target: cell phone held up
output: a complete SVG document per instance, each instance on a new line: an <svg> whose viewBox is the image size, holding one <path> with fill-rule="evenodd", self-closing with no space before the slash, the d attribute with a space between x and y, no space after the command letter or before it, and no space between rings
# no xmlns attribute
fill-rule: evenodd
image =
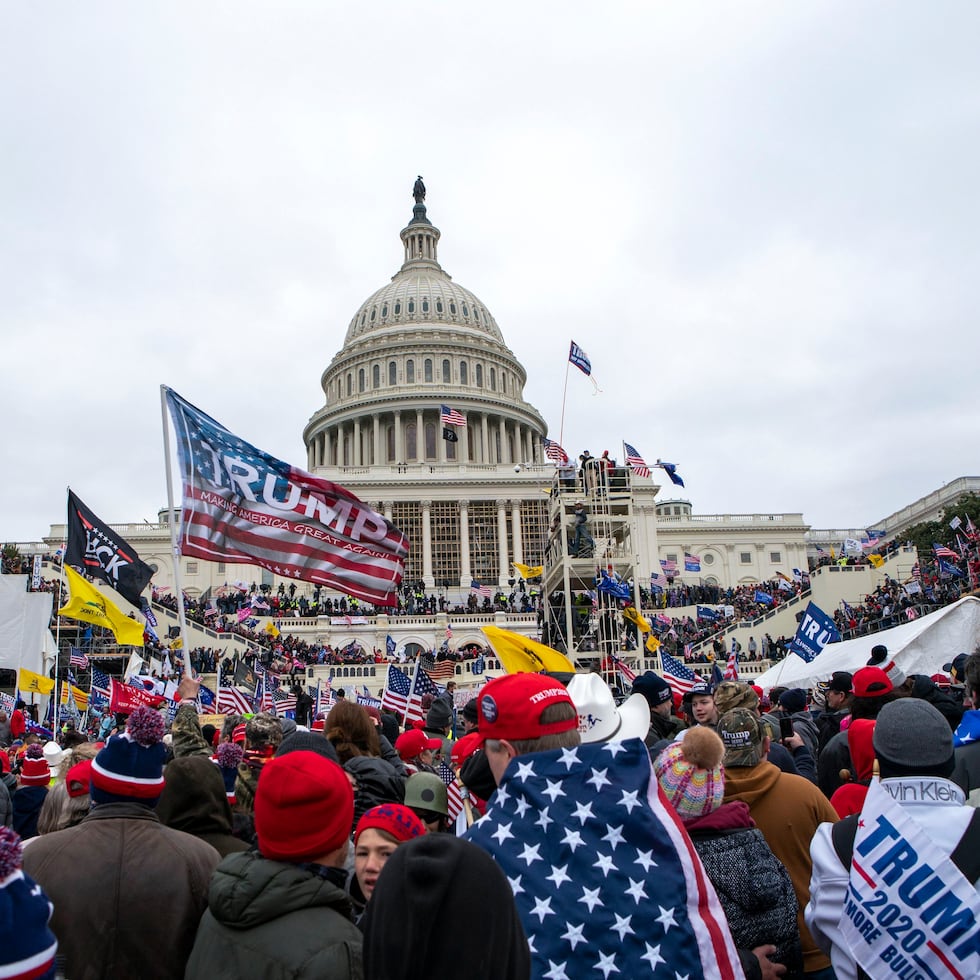
<svg viewBox="0 0 980 980"><path fill-rule="evenodd" d="M792 718L784 716L779 719L780 733L780 739L782 740L793 737L794 732Z"/></svg>

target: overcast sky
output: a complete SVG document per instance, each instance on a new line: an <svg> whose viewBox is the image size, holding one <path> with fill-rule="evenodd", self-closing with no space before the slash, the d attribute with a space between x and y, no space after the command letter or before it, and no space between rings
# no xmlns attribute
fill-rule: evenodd
<svg viewBox="0 0 980 980"><path fill-rule="evenodd" d="M359 304L398 270L415 175L424 175L443 268L485 302L529 376L525 394L558 438L569 339L588 351L601 394L573 370L564 422L565 449L622 456L621 440L678 465L696 513L800 512L814 528L866 526L955 477L980 473L977 321L980 143L980 7L973 3L494 3L94 3L4 4L0 11L0 405L3 411L0 541L35 541L64 519L68 484L107 522L152 521L166 500L159 388L165 382L244 439L304 467L303 426L324 401L319 382Z"/></svg>

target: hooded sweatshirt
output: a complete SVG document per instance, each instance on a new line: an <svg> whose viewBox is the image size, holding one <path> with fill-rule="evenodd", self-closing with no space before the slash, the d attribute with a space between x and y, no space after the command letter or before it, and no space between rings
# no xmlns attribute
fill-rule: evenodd
<svg viewBox="0 0 980 980"><path fill-rule="evenodd" d="M818 949L803 920L803 911L809 899L809 887L811 872L810 843L819 825L825 822L838 822L837 813L817 787L804 778L781 772L775 765L765 761L750 767L726 767L725 801L742 800L748 805L751 815L775 855L789 871L799 906L797 917L806 972L813 972L830 966L829 958Z"/></svg>
<svg viewBox="0 0 980 980"><path fill-rule="evenodd" d="M248 850L248 844L232 836L232 816L220 770L212 760L200 755L191 755L172 760L165 769L165 785L156 809L157 816L164 825L192 835L210 844L224 857L233 852Z"/></svg>

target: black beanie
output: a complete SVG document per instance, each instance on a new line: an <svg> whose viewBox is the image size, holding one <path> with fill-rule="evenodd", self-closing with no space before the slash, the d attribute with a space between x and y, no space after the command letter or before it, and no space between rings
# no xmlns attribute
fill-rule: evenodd
<svg viewBox="0 0 980 980"><path fill-rule="evenodd" d="M277 757L296 751L311 751L339 764L339 759L334 745L320 733L296 730L284 739L275 753Z"/></svg>
<svg viewBox="0 0 980 980"><path fill-rule="evenodd" d="M460 964L479 965L479 976L526 980L530 977L530 952L509 883L500 868L488 854L474 844L448 834L428 834L401 844L387 861L361 924L364 934L363 954L365 976L394 980L414 980L417 976L450 977L459 972ZM446 935L455 937L452 943L445 942Z"/></svg>

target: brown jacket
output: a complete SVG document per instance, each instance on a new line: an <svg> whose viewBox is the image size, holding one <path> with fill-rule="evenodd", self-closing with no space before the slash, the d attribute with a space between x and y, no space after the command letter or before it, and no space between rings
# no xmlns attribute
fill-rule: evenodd
<svg viewBox="0 0 980 980"><path fill-rule="evenodd" d="M43 887L54 907L51 927L59 941L59 959L64 956L66 976L74 980L132 977L144 980L168 980L182 977L207 900L210 877L219 862L219 853L209 844L161 824L152 810L139 804L115 803L98 806L79 825L36 838L24 852L24 870Z"/></svg>
<svg viewBox="0 0 980 980"><path fill-rule="evenodd" d="M830 960L818 948L804 922L803 911L808 903L811 872L810 844L818 826L825 822L837 823L838 815L821 791L805 778L784 772L767 760L753 767L725 767L725 801L742 800L748 805L750 814L772 851L788 870L798 901L798 923L806 973L830 967Z"/></svg>

